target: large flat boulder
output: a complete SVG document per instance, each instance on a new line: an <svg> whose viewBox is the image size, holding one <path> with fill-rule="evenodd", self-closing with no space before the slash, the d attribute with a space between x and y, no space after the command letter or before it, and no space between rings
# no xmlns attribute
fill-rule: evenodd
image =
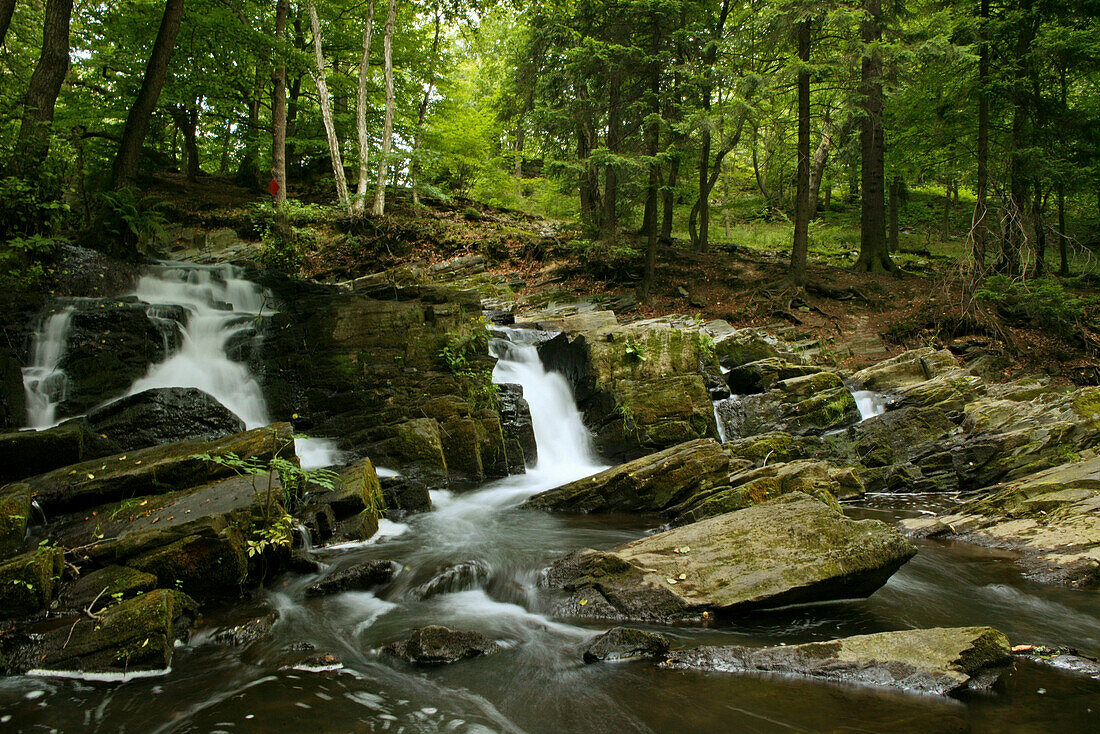
<svg viewBox="0 0 1100 734"><path fill-rule="evenodd" d="M673 652L661 667L735 673L762 673L809 677L851 684L895 688L927 694L948 695L968 690L987 690L1012 664L1011 648L1005 635L989 627L965 627L898 631L856 636L829 641L787 646L756 648L737 646L695 648Z"/></svg>
<svg viewBox="0 0 1100 734"><path fill-rule="evenodd" d="M115 453L119 450L117 445L90 429L84 419L76 418L49 429L12 431L0 434L0 482L20 479L87 460Z"/></svg>
<svg viewBox="0 0 1100 734"><path fill-rule="evenodd" d="M567 593L557 610L558 614L607 618L662 621L696 616L704 612L734 612L799 603L859 597L873 593L916 552L916 548L891 527L877 520L854 521L822 502L796 492L744 510L721 515L626 544L610 551L580 550L556 562L546 573L544 584Z"/></svg>
<svg viewBox="0 0 1100 734"><path fill-rule="evenodd" d="M133 451L137 449L196 439L210 441L246 431L245 423L212 396L196 388L175 387L152 389L124 397L93 409L86 415L87 422L96 434L104 435L116 445L119 451Z"/></svg>
<svg viewBox="0 0 1100 734"><path fill-rule="evenodd" d="M255 458L264 461L276 454L293 458L293 444L290 424L278 423L212 441L195 440L153 447L79 463L26 479L32 495L49 517L59 513L80 511L94 506L128 498L160 494L197 486L236 473L233 468L197 457L203 454L222 456L232 453L243 459Z"/></svg>
<svg viewBox="0 0 1100 734"><path fill-rule="evenodd" d="M780 431L798 435L819 435L827 431L852 425L860 421L860 413L854 398L839 376L832 372L820 372L777 381L773 388L761 394L744 396L733 404L734 417L731 423L735 436L739 438L767 432Z"/></svg>
<svg viewBox="0 0 1100 734"><path fill-rule="evenodd" d="M958 505L953 512L933 517L924 516L901 521L902 528L917 536L955 537L989 546L1009 549L1020 552L1019 562L1031 577L1044 582L1065 584L1082 588L1100 586L1100 459L1094 458L1052 468L992 487L986 492Z"/></svg>
<svg viewBox="0 0 1100 734"><path fill-rule="evenodd" d="M660 512L685 501L703 490L725 482L729 473L729 457L720 444L712 439L698 439L623 464L537 495L528 500L522 507L534 509L546 509L574 513L641 512Z"/></svg>
<svg viewBox="0 0 1100 734"><path fill-rule="evenodd" d="M959 365L954 356L947 350L937 350L931 346L908 351L857 372L851 378L854 383L870 390L886 391L909 387L930 380L941 374L957 369Z"/></svg>

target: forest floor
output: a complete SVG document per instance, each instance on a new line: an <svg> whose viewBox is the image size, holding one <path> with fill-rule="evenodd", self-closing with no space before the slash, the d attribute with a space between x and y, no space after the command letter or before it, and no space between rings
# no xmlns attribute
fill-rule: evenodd
<svg viewBox="0 0 1100 734"><path fill-rule="evenodd" d="M533 307L579 300L613 305L622 321L681 314L779 332L819 358L853 370L907 349L929 343L994 355L1001 378L1040 373L1075 384L1100 384L1100 308L1089 295L1099 279L1089 269L1073 279L1063 279L1064 297L1082 309L1062 334L1037 320L978 302L964 317L962 246L906 247L896 258L898 273L860 274L850 268L858 249L858 231L836 219L824 224L833 230L821 247L811 246L808 287L796 289L787 278L788 251L781 233L768 223L739 223L730 232L735 241L715 243L708 252L698 253L679 240L660 246L653 292L647 304L637 299L644 239L627 233L610 246L585 240L567 224L519 212L496 209L469 201L429 202L417 208L400 195L391 198L386 218L351 217L311 204L291 213L302 257L301 275L321 281L343 280L416 261L434 263L469 254L484 254L502 299ZM188 184L181 175L161 176L147 192L172 204L164 209L171 222L202 230L228 226L262 250L263 206L270 199L213 176ZM1084 252L1084 263L1094 262L1092 252ZM716 226L714 238L724 238L722 227Z"/></svg>

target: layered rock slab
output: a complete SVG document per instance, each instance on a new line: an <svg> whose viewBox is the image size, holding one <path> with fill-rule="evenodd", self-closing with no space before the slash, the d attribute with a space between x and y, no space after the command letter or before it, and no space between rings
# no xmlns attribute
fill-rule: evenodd
<svg viewBox="0 0 1100 734"><path fill-rule="evenodd" d="M989 626L898 631L856 636L830 641L788 646L759 648L735 646L694 648L675 652L661 665L667 668L739 673L766 673L801 676L846 683L901 689L928 694L950 695L964 690L987 690L1012 663L1010 643L1003 634Z"/></svg>
<svg viewBox="0 0 1100 734"><path fill-rule="evenodd" d="M741 511L724 514L623 545L610 551L582 550L571 553L546 570L543 585L566 592L555 611L562 615L660 621L693 616L705 611L734 612L808 602L860 597L872 594L916 552L916 548L891 527L877 520L852 521L826 504L796 492Z"/></svg>

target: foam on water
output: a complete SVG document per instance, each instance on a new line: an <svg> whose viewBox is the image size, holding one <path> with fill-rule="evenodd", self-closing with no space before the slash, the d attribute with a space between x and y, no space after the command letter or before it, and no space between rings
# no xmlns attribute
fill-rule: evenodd
<svg viewBox="0 0 1100 734"><path fill-rule="evenodd" d="M334 442L328 439L308 437L296 437L294 440L295 452L300 462L301 468L307 470L326 468L339 463L341 459L341 453Z"/></svg>
<svg viewBox="0 0 1100 734"><path fill-rule="evenodd" d="M68 378L60 368L60 363L65 354L69 330L74 310L73 306L67 306L43 319L34 336L30 365L22 369L27 417L27 427L39 430L55 426L59 421L56 416L58 404L65 399L68 387Z"/></svg>

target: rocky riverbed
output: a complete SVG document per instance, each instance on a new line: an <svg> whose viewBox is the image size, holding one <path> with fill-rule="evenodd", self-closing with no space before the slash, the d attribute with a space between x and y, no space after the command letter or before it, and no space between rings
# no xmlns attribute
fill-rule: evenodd
<svg viewBox="0 0 1100 734"><path fill-rule="evenodd" d="M214 644L259 671L341 669L372 679L389 717L397 700L433 700L406 668L498 671L475 681L492 705L461 699L446 717L503 730L522 720L494 677L512 669L564 671L584 660L633 659L653 686L689 671L715 671L757 679L776 674L953 696L1012 689L1019 677L1044 676L1011 651L1022 642L1079 648L1080 661L1100 652L1097 635L1074 632L1097 611L1100 580L1100 388L1066 388L1039 377L992 383L947 349L918 348L849 375L806 358L788 343L766 332L678 316L628 323L588 303L526 308L486 299L484 268L467 257L445 267L406 267L340 284L309 284L227 266L157 265L111 294L87 294L7 312L3 361L27 368L3 371L5 433L0 434L0 665L20 691L34 676L129 680L141 675L177 676ZM994 549L997 572L1053 586L1076 615L1058 639L1020 639L969 609L935 622L926 615L860 616L921 573L946 537ZM807 632L766 632L782 619L802 619ZM401 712L399 719L419 730L436 714ZM895 498L906 509L859 519ZM1099 693L1085 667L1071 685ZM636 626L593 641L594 632L625 622ZM662 717L648 710L640 719L655 727ZM446 689L453 673L429 673ZM616 683L602 695L623 698Z"/></svg>

